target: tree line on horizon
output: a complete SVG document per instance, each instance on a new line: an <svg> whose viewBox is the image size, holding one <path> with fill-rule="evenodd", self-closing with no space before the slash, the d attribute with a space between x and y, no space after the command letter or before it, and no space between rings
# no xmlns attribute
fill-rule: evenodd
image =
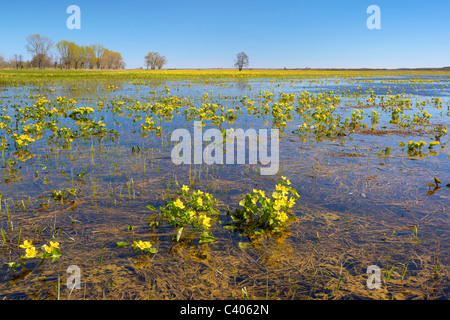
<svg viewBox="0 0 450 320"><path fill-rule="evenodd" d="M29 68L38 68L85 69L121 69L125 68L125 63L121 54L106 48L101 44L83 45L78 45L72 41L62 40L55 44L50 38L37 34L33 34L26 37L26 49L32 56L31 60L24 61L22 54L13 54L8 61L0 54L0 68L14 68L18 69Z"/></svg>
<svg viewBox="0 0 450 320"><path fill-rule="evenodd" d="M72 41L62 40L55 44L50 38L36 34L32 34L26 37L26 50L31 54L32 59L24 62L23 55L19 54L12 55L8 62L0 53L0 68L14 68L19 69L28 68L32 68L89 69L125 69L125 63L121 54L106 48L101 44L79 45ZM155 51L150 51L144 58L146 68L156 69L160 70L168 62L166 57ZM240 71L249 64L249 58L243 51L237 54L234 65Z"/></svg>

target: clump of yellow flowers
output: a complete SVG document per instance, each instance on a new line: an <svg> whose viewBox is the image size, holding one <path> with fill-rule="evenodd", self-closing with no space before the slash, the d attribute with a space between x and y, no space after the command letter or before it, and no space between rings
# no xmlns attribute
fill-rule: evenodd
<svg viewBox="0 0 450 320"><path fill-rule="evenodd" d="M21 148L22 148L29 145L28 144L36 140L27 134L13 134L12 137L15 141L16 145L16 148L20 149Z"/></svg>
<svg viewBox="0 0 450 320"><path fill-rule="evenodd" d="M22 244L18 246L26 251L24 253L20 258L22 260L26 260L36 258L42 259L41 263L48 258L52 258L52 262L56 261L61 255L59 244L58 242L51 241L47 244L45 244L41 247L42 251L41 253L33 244L33 240L24 240ZM14 263L10 263L9 265L14 267L19 266Z"/></svg>
<svg viewBox="0 0 450 320"><path fill-rule="evenodd" d="M243 200L239 201L239 208L236 208L234 212L228 214L233 223L226 227L233 231L237 231L250 238L269 232L280 232L289 224L289 220L292 215L291 210L299 196L295 188L291 187L291 181L282 175L282 179L278 182L270 196L267 196L265 191L254 189L252 193L248 193Z"/></svg>
<svg viewBox="0 0 450 320"><path fill-rule="evenodd" d="M408 150L413 151L419 150L424 146L428 144L424 141L415 142L411 140L409 141L408 142Z"/></svg>
<svg viewBox="0 0 450 320"><path fill-rule="evenodd" d="M26 240L25 240L23 244L18 247L25 249L25 254L23 257L27 259L34 258L35 258L38 252L34 246L32 245L32 241Z"/></svg>
<svg viewBox="0 0 450 320"><path fill-rule="evenodd" d="M410 156L419 157L423 157L425 156L422 151L422 148L428 144L424 141L414 142L413 140L409 140L411 141L408 141L408 155Z"/></svg>
<svg viewBox="0 0 450 320"><path fill-rule="evenodd" d="M189 235L194 234L199 234L199 243L205 243L210 242L215 240L211 233L212 224L214 220L214 216L220 213L216 206L218 202L211 194L198 190L192 190L192 192L188 186L183 185L177 195L175 200L168 201L165 207L161 208L161 217L178 230L175 238L177 242L180 240L183 234Z"/></svg>
<svg viewBox="0 0 450 320"><path fill-rule="evenodd" d="M146 241L138 240L139 241L134 241L132 245L135 250L139 250L143 252L157 253L156 252L158 251L156 249L152 247L152 245L150 241Z"/></svg>

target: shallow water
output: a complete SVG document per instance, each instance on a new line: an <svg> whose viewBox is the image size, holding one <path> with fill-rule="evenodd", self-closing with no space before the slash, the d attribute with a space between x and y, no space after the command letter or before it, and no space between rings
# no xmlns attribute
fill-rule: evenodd
<svg viewBox="0 0 450 320"><path fill-rule="evenodd" d="M145 85L116 83L114 92L93 82L61 86L4 88L0 93L3 115L14 117L13 104L33 106L39 93L53 101L58 95L77 100L77 107L94 107L94 121L102 120L108 129L117 130L117 138L99 138L76 139L68 145L58 141L48 141L49 130L29 148L34 157L22 161L17 159L12 143L3 156L1 226L4 234L0 257L0 297L8 299L38 299L163 298L188 299L244 297L243 288L249 298L388 299L448 299L449 235L450 174L448 136L444 134L433 155L426 147L421 157L409 156L406 147L399 147L399 142L433 140L432 132L416 130L448 124L450 100L447 75L395 76L294 80L251 79L246 81L207 83L183 81L171 81ZM186 121L184 111L190 105L200 107L205 101L241 111L234 123L225 123L219 128L268 129L272 128L272 116L250 116L241 102L243 95L257 104L262 90L274 93L271 103L279 101L281 93L332 92L342 97L334 112L347 118L356 107L366 111L363 122L371 126L367 116L373 108L381 113L376 129L393 131L386 135L360 129L349 136L318 139L314 136L301 134L297 130L304 120L295 110L298 101L292 101L292 118L282 130L280 145L280 169L276 176L260 175L260 165L175 165L172 161L170 136L174 129L185 128L193 133L193 121ZM280 176L287 176L301 197L293 210L298 220L283 237L252 243L245 250L238 245L248 240L225 230L227 207L232 210L246 194L255 188L271 192ZM160 206L184 184L209 192L220 201L221 216L212 231L218 240L208 245L171 243L174 229L148 230L148 220L152 215L145 205ZM141 128L143 112L128 110L114 114L111 102L123 101L130 106L136 102L153 104L160 99L171 97L186 98L170 121L161 119L162 135L152 131L143 136ZM400 129L389 121L392 109L383 109L378 104L380 98L387 95L403 94L413 102L402 114L413 116L418 110L427 110L432 116L429 124ZM23 250L16 245L25 239L42 244L54 239L60 242L62 255L55 263L29 260L13 271L6 264L18 259ZM130 242L134 237L152 241L159 252L148 257L136 253L129 247L117 248L118 241ZM384 271L382 289L368 290L366 268L377 264ZM66 286L69 265L80 265L82 288L71 292ZM55 200L51 190L77 189L77 194L64 201ZM442 109L430 104L417 108L415 103L442 97ZM368 92L372 88L376 96L375 102L367 107ZM74 125L70 118L60 120L60 126ZM434 176L441 181L438 188L427 184L434 184ZM215 126L207 120L203 131ZM103 110L98 110L97 101L103 101ZM203 93L208 93L208 100L202 100ZM390 152L380 154L389 145ZM417 79L433 81L420 83Z"/></svg>

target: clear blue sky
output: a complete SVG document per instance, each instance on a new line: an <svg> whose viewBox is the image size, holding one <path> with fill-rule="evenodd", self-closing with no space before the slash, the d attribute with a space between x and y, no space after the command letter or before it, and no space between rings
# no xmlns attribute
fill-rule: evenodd
<svg viewBox="0 0 450 320"><path fill-rule="evenodd" d="M193 68L232 67L235 54L243 50L250 58L250 67L257 68L309 67L314 68L357 68L362 67L381 68L450 66L450 0L409 1L393 0L293 0L289 1L241 0L186 0L180 1L126 0L69 0L0 0L0 53L7 58L16 53L31 59L25 48L27 34L38 33L51 38L55 43L60 40L71 40L79 44L101 43L109 49L120 52L129 68L144 67L144 57L148 51L157 51L169 58L168 68ZM81 9L81 30L70 30L66 28L67 6L77 4ZM381 30L370 30L366 27L367 7L374 4L381 8Z"/></svg>

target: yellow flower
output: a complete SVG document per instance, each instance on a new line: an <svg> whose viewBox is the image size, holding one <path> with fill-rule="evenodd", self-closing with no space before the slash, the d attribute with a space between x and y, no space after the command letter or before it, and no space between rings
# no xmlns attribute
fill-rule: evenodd
<svg viewBox="0 0 450 320"><path fill-rule="evenodd" d="M59 243L57 242L50 241L49 244L51 245L47 245L45 244L41 247L46 251L44 252L51 253L52 253L55 248L59 248Z"/></svg>
<svg viewBox="0 0 450 320"><path fill-rule="evenodd" d="M51 247L55 248L59 248L59 243L57 242L53 242L51 241L49 242Z"/></svg>
<svg viewBox="0 0 450 320"><path fill-rule="evenodd" d="M197 203L199 206L203 206L203 201L201 197L200 197L198 198L197 199Z"/></svg>
<svg viewBox="0 0 450 320"><path fill-rule="evenodd" d="M184 192L188 192L189 191L189 187L185 185L182 185L184 186L180 189Z"/></svg>
<svg viewBox="0 0 450 320"><path fill-rule="evenodd" d="M282 193L283 194L287 194L288 192L288 188L286 186L279 184L277 186L276 184L276 189L277 191L281 191Z"/></svg>
<svg viewBox="0 0 450 320"><path fill-rule="evenodd" d="M295 200L296 199L293 198L289 199L288 206L290 208L292 208L295 204Z"/></svg>
<svg viewBox="0 0 450 320"><path fill-rule="evenodd" d="M290 179L288 179L284 176L282 176L282 179L285 180L287 185L290 185L292 183L288 180Z"/></svg>
<svg viewBox="0 0 450 320"><path fill-rule="evenodd" d="M180 199L177 199L174 203L175 206L181 209L184 209L185 207L183 203Z"/></svg>
<svg viewBox="0 0 450 320"><path fill-rule="evenodd" d="M23 245L20 245L20 248L24 248L27 249L32 247L32 241L30 240L24 240L24 241Z"/></svg>
<svg viewBox="0 0 450 320"><path fill-rule="evenodd" d="M202 214L199 216L199 220L203 225L203 226L207 228L211 227L211 222L212 218L207 216L206 214Z"/></svg>
<svg viewBox="0 0 450 320"><path fill-rule="evenodd" d="M196 214L196 211L192 210L188 212L190 217L190 218L194 218Z"/></svg>
<svg viewBox="0 0 450 320"><path fill-rule="evenodd" d="M35 248L36 247L32 246L28 248L27 247L25 257L28 258L32 258L36 257L37 253L38 253Z"/></svg>
<svg viewBox="0 0 450 320"><path fill-rule="evenodd" d="M280 199L276 199L274 203L273 208L278 211L279 210L280 210L282 206L286 205L286 201L285 197L281 197Z"/></svg>
<svg viewBox="0 0 450 320"><path fill-rule="evenodd" d="M265 197L265 191L261 190L253 189L253 193L258 194L262 195L261 196L261 197Z"/></svg>
<svg viewBox="0 0 450 320"><path fill-rule="evenodd" d="M283 211L277 213L277 217L279 221L283 222L287 221L288 217L286 213Z"/></svg>
<svg viewBox="0 0 450 320"><path fill-rule="evenodd" d="M136 249L137 248L138 248L143 251L151 248L152 246L150 242L148 241L144 241L138 240L140 241L134 241L132 246Z"/></svg>

